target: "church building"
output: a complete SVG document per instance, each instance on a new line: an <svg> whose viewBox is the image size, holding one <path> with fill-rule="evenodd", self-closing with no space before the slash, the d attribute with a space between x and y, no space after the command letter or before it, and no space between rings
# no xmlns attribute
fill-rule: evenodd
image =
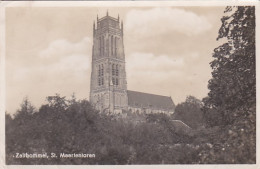
<svg viewBox="0 0 260 169"><path fill-rule="evenodd" d="M107 15L99 19L97 16L97 23L93 25L93 37L92 60L91 80L90 89L90 101L94 106L97 109L102 112L110 113L115 114L119 114L125 111L129 111L133 113L163 113L170 114L174 113L175 106L171 98L171 97L152 94L128 90L127 89L127 82L125 64L125 58L123 38L123 23L119 18L114 18L108 15L108 12Z"/></svg>

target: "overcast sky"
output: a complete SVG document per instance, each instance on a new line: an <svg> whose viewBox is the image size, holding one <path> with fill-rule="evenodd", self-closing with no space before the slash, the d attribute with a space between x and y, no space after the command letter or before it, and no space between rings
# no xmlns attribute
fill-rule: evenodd
<svg viewBox="0 0 260 169"><path fill-rule="evenodd" d="M28 8L6 8L6 106L7 112L13 114L19 107L24 97L27 96L34 106L38 107L46 102L45 98L56 93L69 97L74 92L77 98L89 98L90 81L92 37L93 23L97 16L102 17L109 11L109 15L115 17L119 14L124 23L124 42L126 62L128 89L143 92L171 96L175 104L182 103L189 94L201 99L207 95L208 91L207 87L208 81L211 77L211 69L209 64L212 59L213 50L221 43L216 41L221 22L220 20L225 7L155 7L150 8L146 7L130 8L98 8L78 7Z"/></svg>

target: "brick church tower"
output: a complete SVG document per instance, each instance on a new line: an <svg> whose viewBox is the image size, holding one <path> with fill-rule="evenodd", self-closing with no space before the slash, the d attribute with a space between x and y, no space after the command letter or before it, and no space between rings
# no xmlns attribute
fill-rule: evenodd
<svg viewBox="0 0 260 169"><path fill-rule="evenodd" d="M108 15L107 11L107 15L99 19L97 16L97 25L93 24L93 37L92 60L92 70L91 74L90 95L90 101L96 108L102 112L119 113L128 108L127 86L125 66L125 58L123 40L123 22L120 23L119 18L114 18Z"/></svg>

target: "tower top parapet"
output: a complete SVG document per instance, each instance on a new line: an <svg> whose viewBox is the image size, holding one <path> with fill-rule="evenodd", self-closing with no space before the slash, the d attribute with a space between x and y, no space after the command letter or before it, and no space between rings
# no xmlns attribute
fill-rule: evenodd
<svg viewBox="0 0 260 169"><path fill-rule="evenodd" d="M111 28L120 30L121 27L122 29L122 24L120 27L120 18L118 14L118 17L113 17L109 15L108 10L106 14L106 15L100 18L97 15L97 22L96 26L97 24L96 28L97 30L102 29L104 30L105 29Z"/></svg>
<svg viewBox="0 0 260 169"><path fill-rule="evenodd" d="M119 22L120 18L118 13L118 17L116 18L115 16L115 18L109 15L109 11L107 9L106 15L103 17L99 18L97 14L97 22L100 22L104 20L109 19Z"/></svg>

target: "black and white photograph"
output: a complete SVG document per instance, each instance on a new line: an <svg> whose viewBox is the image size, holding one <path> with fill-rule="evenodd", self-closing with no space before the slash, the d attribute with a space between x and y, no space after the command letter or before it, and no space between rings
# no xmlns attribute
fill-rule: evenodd
<svg viewBox="0 0 260 169"><path fill-rule="evenodd" d="M115 5L120 2L112 2L107 6L100 5L70 6L5 6L5 108L4 112L5 116L5 165L148 165L211 164L256 164L256 12L256 7L253 3L244 5L192 5L151 5L147 3L135 5Z"/></svg>

